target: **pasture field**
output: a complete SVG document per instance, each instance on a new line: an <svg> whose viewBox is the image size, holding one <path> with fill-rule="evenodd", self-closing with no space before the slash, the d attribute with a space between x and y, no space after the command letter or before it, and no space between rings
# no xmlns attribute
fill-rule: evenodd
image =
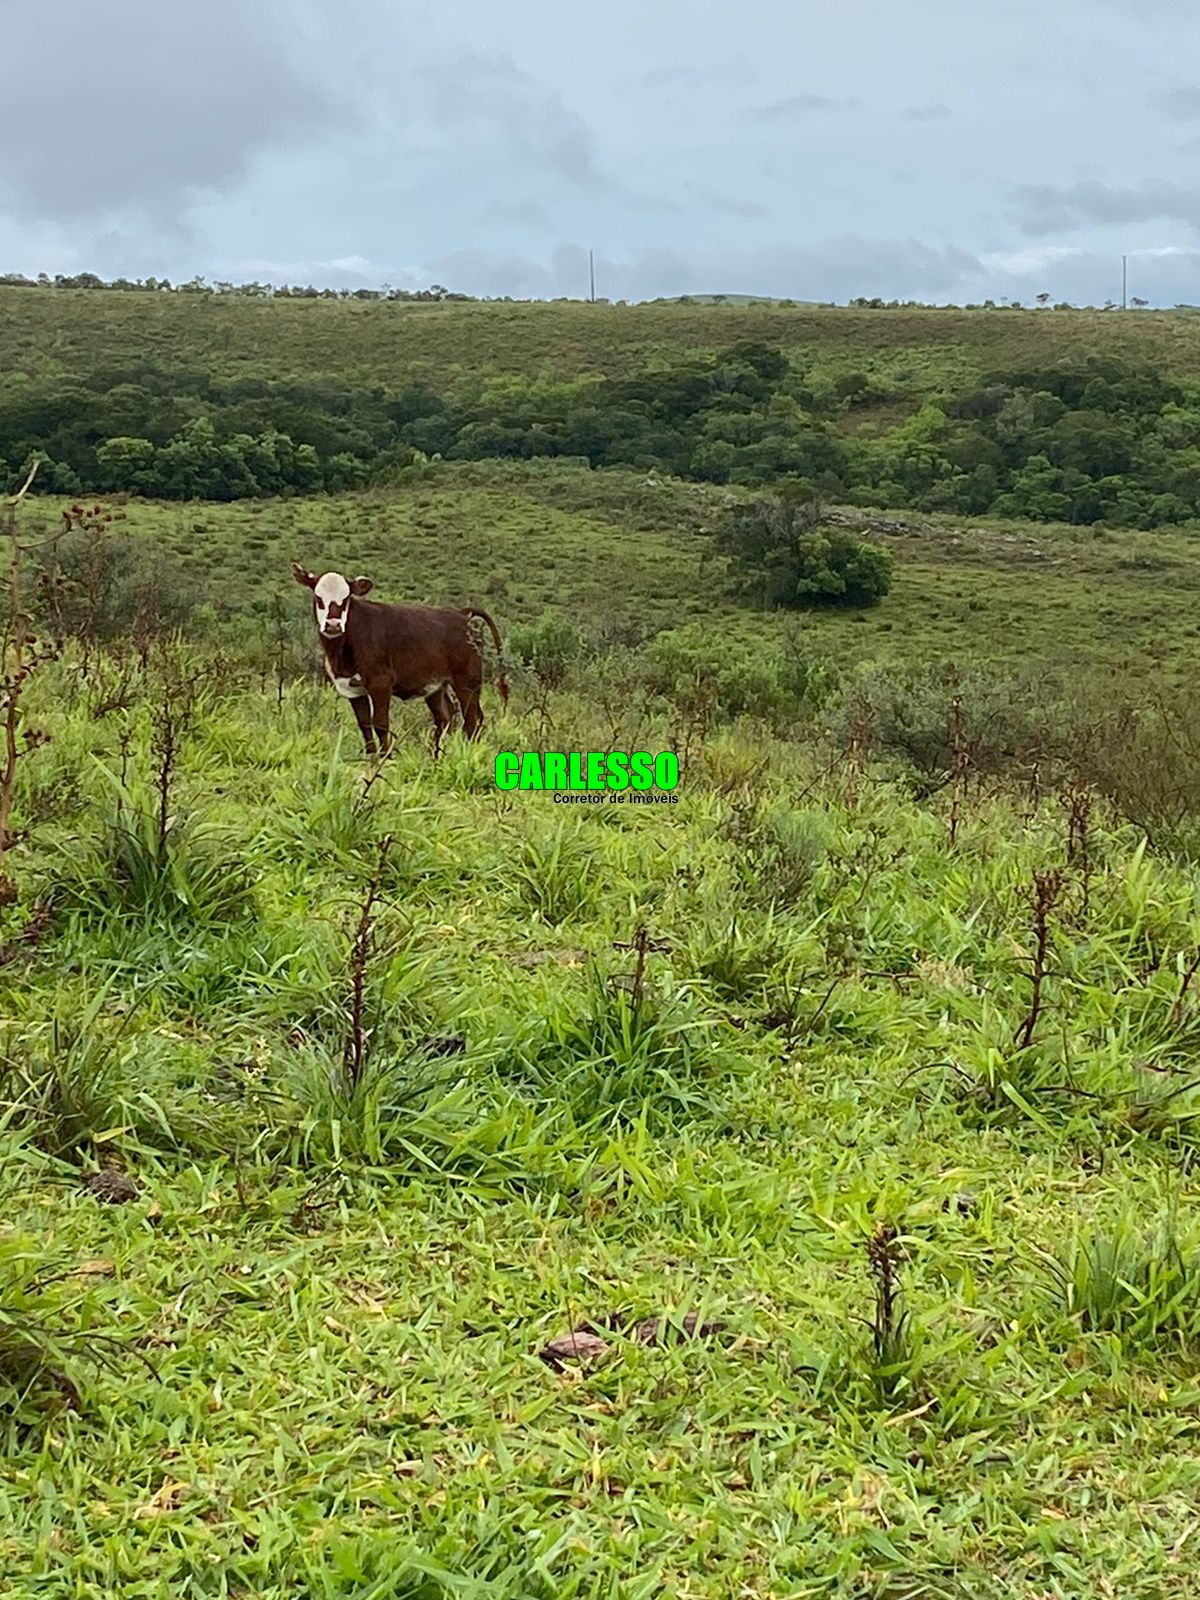
<svg viewBox="0 0 1200 1600"><path fill-rule="evenodd" d="M424 378L438 386L455 370L625 376L653 358L719 350L741 339L755 339L839 369L866 368L919 394L1000 368L1051 363L1095 353L1154 367L1175 377L1200 377L1200 321L1193 312L1140 312L1122 315L1093 311L895 309L762 305L527 303L432 303L330 301L229 295L0 287L0 351L5 375L41 378L128 368L131 359L168 370L281 380L327 376L366 386Z"/></svg>
<svg viewBox="0 0 1200 1600"><path fill-rule="evenodd" d="M0 911L4 1073L0 1237L0 1574L10 1596L479 1597L1072 1596L1197 1594L1200 1241L1194 1210L1197 901L1192 871L1147 853L1144 837L1101 803L972 774L922 802L895 770L850 758L809 725L784 741L748 721L683 736L668 706L638 725L582 681L534 704L526 682L503 717L490 690L482 744L452 740L437 767L412 730L372 784L343 705L306 681L265 682L217 648L156 644L147 667L71 655L31 679L27 718L52 739L21 758L12 900ZM683 750L677 805L577 807L494 790L497 749L667 747ZM539 1353L586 1321L606 1348L554 1365ZM100 1167L119 1169L137 1192L104 1204L88 1180ZM657 944L634 982L638 928ZM355 971L363 998L355 1053Z"/></svg>
<svg viewBox="0 0 1200 1600"><path fill-rule="evenodd" d="M560 613L593 640L639 642L660 629L692 625L718 628L747 647L767 646L795 625L813 652L846 668L867 660L912 667L942 661L1048 666L1071 675L1111 668L1127 682L1190 679L1200 655L1200 546L1189 532L1078 529L900 513L883 519L862 513L866 535L894 550L895 584L885 603L867 612L808 612L798 624L732 602L708 539L732 492L638 473L594 472L569 464L443 464L423 482L402 488L299 500L180 505L128 501L114 526L165 557L193 593L224 615L270 605L280 595L294 631L307 625L307 614L290 578L290 563L366 573L376 581L378 597L432 604L483 604L506 628ZM30 538L49 537L70 501L48 496L30 501L24 517Z"/></svg>
<svg viewBox="0 0 1200 1600"><path fill-rule="evenodd" d="M88 624L23 684L11 845L0 880L0 1590L21 1600L454 1600L718 1600L1200 1596L1200 1228L1195 1219L1200 1011L1200 748L1194 741L1200 571L1195 535L843 510L896 555L893 591L871 611L768 616L732 603L708 536L738 490L559 462L433 464L398 488L227 504L115 500L113 523L88 522L77 586ZM907 375L915 390L997 365L1104 348L1187 375L1200 371L1200 326L1192 317L697 307L409 306L0 290L7 377L118 367L132 349L162 367L387 383L461 366L612 372L745 336ZM378 598L486 605L509 641L515 691L508 710L486 689L484 739L430 762L423 706L396 717L397 752L378 770L364 764L350 711L315 676L307 598L290 579L290 561L372 576ZM494 788L498 750L678 750L678 803L574 805ZM127 614L112 638L91 627L115 591L146 576L195 606L184 639ZM20 507L22 537L45 553L70 501L47 494ZM133 536L131 569L100 559L115 533ZM23 599L52 603L27 570Z"/></svg>

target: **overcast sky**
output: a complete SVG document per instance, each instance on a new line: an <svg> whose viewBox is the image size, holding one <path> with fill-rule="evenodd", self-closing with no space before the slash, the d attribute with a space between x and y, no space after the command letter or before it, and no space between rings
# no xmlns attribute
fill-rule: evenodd
<svg viewBox="0 0 1200 1600"><path fill-rule="evenodd" d="M1160 304L1200 301L1200 7L1191 0L444 0L111 0L0 0L6 128L0 147L0 269L406 286L525 296L587 293L587 248L596 249L598 293L613 298L725 291L842 300L859 294L955 301L1038 295L1099 303L1120 295L1120 254L1130 254L1130 292Z"/></svg>

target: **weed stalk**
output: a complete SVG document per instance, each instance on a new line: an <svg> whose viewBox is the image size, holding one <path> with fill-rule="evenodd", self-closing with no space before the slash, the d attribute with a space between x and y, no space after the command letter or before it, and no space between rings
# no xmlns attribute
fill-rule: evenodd
<svg viewBox="0 0 1200 1600"><path fill-rule="evenodd" d="M1044 987L1048 972L1052 939L1051 917L1060 897L1063 885L1063 875L1057 868L1034 874L1033 916L1034 950L1030 972L1031 992L1029 1007L1015 1034L1018 1049L1026 1049L1032 1044L1044 1007Z"/></svg>
<svg viewBox="0 0 1200 1600"><path fill-rule="evenodd" d="M350 1027L344 1054L344 1069L352 1092L359 1084L367 1067L369 1031L365 1025L366 978L373 942L373 913L380 893L383 875L393 837L390 833L381 842L376 864L362 903L351 948L351 984Z"/></svg>
<svg viewBox="0 0 1200 1600"><path fill-rule="evenodd" d="M25 729L23 739L17 738L21 722L21 702L30 678L39 666L58 655L57 645L41 647L32 631L30 614L25 610L22 592L22 559L26 549L17 536L17 511L35 478L39 463L35 461L21 489L8 501L5 531L11 547L3 634L0 638L0 718L3 728L3 762L0 766L0 904L14 894L6 869L6 858L17 837L12 820L16 783L21 755L35 748L49 737L39 730Z"/></svg>
<svg viewBox="0 0 1200 1600"><path fill-rule="evenodd" d="M632 941L614 942L614 948L620 950L632 950L636 952L634 973L625 981L632 998L632 1011L635 1025L639 1016L645 994L645 976L647 955L655 953L668 953L670 948L667 944L650 940L646 925L639 925Z"/></svg>

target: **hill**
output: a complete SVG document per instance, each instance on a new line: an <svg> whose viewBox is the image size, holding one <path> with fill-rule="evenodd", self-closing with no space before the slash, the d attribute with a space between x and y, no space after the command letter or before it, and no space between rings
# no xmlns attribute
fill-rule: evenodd
<svg viewBox="0 0 1200 1600"><path fill-rule="evenodd" d="M75 376L127 366L133 358L165 368L272 379L331 377L357 384L395 385L416 377L440 384L456 369L535 374L626 376L652 358L711 353L745 338L765 343L849 370L861 366L910 384L914 395L989 371L1103 354L1181 377L1200 377L1200 320L1184 312L875 310L757 303L746 306L654 302L649 304L357 302L203 294L0 288L0 375Z"/></svg>
<svg viewBox="0 0 1200 1600"><path fill-rule="evenodd" d="M0 852L0 1573L13 1600L240 1600L728 1600L802 1596L1200 1595L1189 1548L1196 1524L1200 1231L1188 1208L1198 1153L1200 750L1196 741L1200 545L1188 526L1144 530L849 505L829 513L895 551L896 584L872 610L770 616L729 601L708 535L743 486L665 475L656 465L694 426L662 427L665 393L747 440L765 417L824 443L874 425L898 473L937 455L897 385L1019 360L1021 338L1141 340L1171 333L1181 383L1191 383L1189 320L611 307L390 307L17 291L38 331L4 322L28 369L3 368L0 409L60 442L162 479L177 498L32 496L19 509L39 646L0 590L0 706L14 779ZM364 768L350 710L323 680L293 560L372 575L379 598L484 603L502 625L515 689L507 707L487 688L483 740L429 760L424 707L408 707L390 760ZM463 450L599 423L574 401L607 362L644 429L626 461L391 458L395 482L329 492L265 493L288 464L315 490L379 459L406 385L436 382ZM1190 407L1165 395L1143 347L1060 412L1016 385L1002 424L1106 449L1187 437ZM579 803L496 787L498 751L676 751L682 778L670 801ZM830 373L889 335L887 400L839 405ZM257 405L284 406L321 444L245 433ZM105 453L88 434L117 415L164 434Z"/></svg>
<svg viewBox="0 0 1200 1600"><path fill-rule="evenodd" d="M8 289L0 294L0 483L15 488L34 458L42 462L37 491L85 494L118 490L168 500L260 498L406 482L433 457L455 460L576 459L596 468L640 468L705 483L761 486L803 477L836 503L1096 526L1148 528L1200 524L1200 379L1195 378L1198 324L1185 316L748 307L547 305L330 301L217 294Z"/></svg>

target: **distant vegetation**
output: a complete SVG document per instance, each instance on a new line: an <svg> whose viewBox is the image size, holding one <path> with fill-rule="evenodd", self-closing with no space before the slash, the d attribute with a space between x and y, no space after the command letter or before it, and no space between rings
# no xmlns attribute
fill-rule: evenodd
<svg viewBox="0 0 1200 1600"><path fill-rule="evenodd" d="M436 284L421 290L408 290L391 286L346 288L316 287L312 285L280 285L259 281L237 283L220 280L210 283L201 275L177 284L166 278L131 279L123 277L107 280L88 271L72 275L57 274L53 276L43 273L33 277L17 273L0 273L0 288L135 292L158 294L227 295L255 298L291 298L333 300L434 302L467 300L473 298Z"/></svg>
<svg viewBox="0 0 1200 1600"><path fill-rule="evenodd" d="M291 299L428 302L462 301L544 304L521 296L474 296L436 284L420 290L399 288L386 283L379 286L336 287L254 281L213 280L199 274L181 283L153 276L134 279L121 276L111 279L86 271L75 274L46 274L0 273L0 288L134 292ZM641 303L657 305L796 308L818 306L833 308L837 302L747 293L686 293L675 296L662 296ZM858 295L847 302L854 309L901 311L919 310L1018 311L1025 309L1023 302L1005 297L961 304ZM1092 304L1077 306L1066 300L1055 300L1048 291L1033 296L1038 308L1058 311L1085 310L1116 311L1117 303L1109 299L1100 308ZM1134 296L1129 305L1134 309L1146 309L1150 302ZM613 303L603 295L590 304L607 305ZM1194 306L1179 304L1175 310L1195 310ZM556 303L577 303L562 295Z"/></svg>
<svg viewBox="0 0 1200 1600"><path fill-rule="evenodd" d="M1167 378L1143 364L1086 354L1053 364L1009 367L940 386L921 401L908 382L866 369L846 369L755 339L743 338L717 351L655 354L624 376L457 372L385 385L320 376L272 378L241 372L233 355L221 371L162 364L152 353L126 352L123 359L64 376L15 374L0 386L0 480L12 489L39 458L39 489L62 494L123 492L169 500L224 500L306 494L412 480L435 458L457 461L567 457L597 468L628 467L711 483L758 487L797 477L839 503L1072 523L1152 527L1186 522L1200 515L1200 380Z"/></svg>
<svg viewBox="0 0 1200 1600"><path fill-rule="evenodd" d="M890 591L893 559L890 551L868 543L843 530L823 527L821 505L802 485L788 484L779 494L732 506L722 520L715 542L718 551L728 557L737 591L767 608L797 609L828 604L863 607L875 604Z"/></svg>

